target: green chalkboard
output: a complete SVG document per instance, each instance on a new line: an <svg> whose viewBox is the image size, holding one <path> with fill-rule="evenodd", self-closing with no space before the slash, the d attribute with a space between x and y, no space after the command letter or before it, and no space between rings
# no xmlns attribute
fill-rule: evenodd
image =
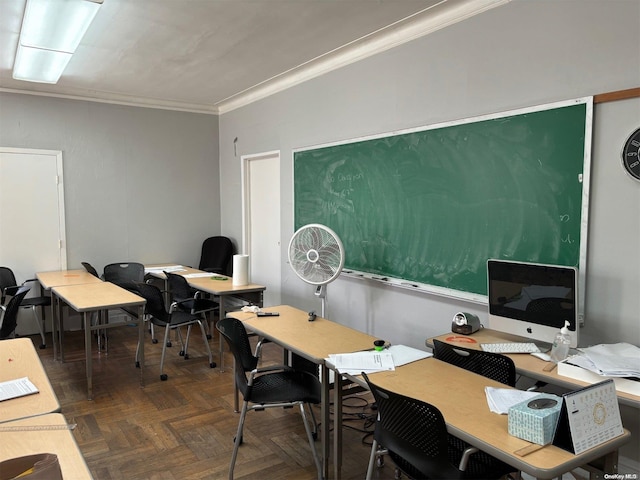
<svg viewBox="0 0 640 480"><path fill-rule="evenodd" d="M333 229L342 240L346 251L345 269L473 294L486 295L486 262L489 257L580 267L582 237L586 235L586 197L583 190L590 138L591 99L580 99L567 102L342 143L296 150L294 154L294 221L296 229L310 223L321 223Z"/></svg>

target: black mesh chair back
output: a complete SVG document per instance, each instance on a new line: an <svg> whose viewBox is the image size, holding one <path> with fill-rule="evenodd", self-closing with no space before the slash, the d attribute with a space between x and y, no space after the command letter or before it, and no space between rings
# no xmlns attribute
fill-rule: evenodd
<svg viewBox="0 0 640 480"><path fill-rule="evenodd" d="M131 262L127 263L115 263L109 264L104 267L104 280L115 284L121 287L129 290L133 289L136 283L143 282L145 274L144 265L140 263Z"/></svg>
<svg viewBox="0 0 640 480"><path fill-rule="evenodd" d="M0 278L1 300L0 304L4 305L8 295L10 296L14 295L17 290L17 283L13 272L10 268L6 267L0 267Z"/></svg>
<svg viewBox="0 0 640 480"><path fill-rule="evenodd" d="M21 286L15 291L15 295L11 297L6 306L4 305L1 307L2 311L2 315L0 318L0 341L11 337L14 333L17 326L17 316L20 305L27 293L29 292L30 288L26 286Z"/></svg>
<svg viewBox="0 0 640 480"><path fill-rule="evenodd" d="M399 469L411 478L419 479L428 478L451 479L464 478L463 473L450 463L448 453L448 435L445 421L440 411L432 405L385 389L376 385L363 373L365 379L374 397L378 410L378 416L375 426L374 435L375 447L382 445ZM370 471L366 478L370 478Z"/></svg>
<svg viewBox="0 0 640 480"><path fill-rule="evenodd" d="M131 290L132 291L146 300L145 309L145 314L149 316L149 321L154 325L166 328L165 332L160 365L160 377L162 381L168 380L168 376L163 370L166 351L166 347L170 345L169 338L169 332L172 330L177 330L182 347L179 353L185 360L189 359L188 350L191 328L195 324L199 325L203 338L205 349L208 355L210 369L217 365L213 362L211 350L208 341L206 332L199 316L195 315L179 310L175 310L173 305L167 310L165 306L163 295L159 288L155 285L138 282L132 285ZM180 327L187 327L186 339L183 341ZM136 363L138 363L137 359L138 353L136 351Z"/></svg>
<svg viewBox="0 0 640 480"><path fill-rule="evenodd" d="M38 348L46 348L45 326L44 325L45 307L51 305L51 297L41 295L39 296L33 296L26 298L24 296L20 306L22 308L31 308L37 325L39 329L42 342ZM1 299L0 304L4 305L8 298L16 294L19 288L13 271L7 267L0 267L0 279ZM37 282L36 278L24 280L21 286L31 282ZM38 313L37 308L42 308L42 318Z"/></svg>
<svg viewBox="0 0 640 480"><path fill-rule="evenodd" d="M434 339L434 357L438 359L507 385L511 386L515 386L516 380L516 374L515 365L512 359L504 355L480 350L474 350L456 346Z"/></svg>
<svg viewBox="0 0 640 480"><path fill-rule="evenodd" d="M97 271L90 263L86 262L81 262L81 263L87 272L96 277L99 278L100 276Z"/></svg>
<svg viewBox="0 0 640 480"><path fill-rule="evenodd" d="M231 241L228 237L220 236L215 236L205 239L202 245L201 254L199 265L200 270L226 275L230 275L230 266L233 253L233 245Z"/></svg>
<svg viewBox="0 0 640 480"><path fill-rule="evenodd" d="M480 479L487 480L500 478L514 471L514 468L467 444L447 432L446 423L438 408L428 403L387 390L374 384L365 373L362 373L375 399L378 409L378 416L375 427L373 444L366 478L371 480L376 455L388 454L399 469L412 479ZM381 445L384 449L378 450Z"/></svg>
<svg viewBox="0 0 640 480"><path fill-rule="evenodd" d="M301 414L318 474L318 479L322 479L322 469L319 458L314 445L314 437L305 412L305 404L319 404L321 400L321 386L318 378L307 372L299 371L287 366L275 365L258 368L259 358L251 352L251 345L245 328L241 321L228 317L220 320L216 326L222 336L225 340L235 360L235 373L236 385L243 395L244 400L235 439L229 472L229 479L232 480L238 449L243 440L243 428L246 415L248 410L263 410L267 408L284 408L298 406Z"/></svg>

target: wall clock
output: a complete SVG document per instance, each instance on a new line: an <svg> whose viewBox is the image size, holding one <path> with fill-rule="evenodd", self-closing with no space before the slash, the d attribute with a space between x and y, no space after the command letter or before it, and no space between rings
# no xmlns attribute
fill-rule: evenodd
<svg viewBox="0 0 640 480"><path fill-rule="evenodd" d="M627 172L634 178L640 182L640 127L632 133L628 137L624 145L622 153L622 158L623 164Z"/></svg>

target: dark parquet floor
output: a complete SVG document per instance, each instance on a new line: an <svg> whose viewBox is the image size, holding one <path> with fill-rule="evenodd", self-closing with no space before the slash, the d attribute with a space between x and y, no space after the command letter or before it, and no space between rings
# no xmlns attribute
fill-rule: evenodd
<svg viewBox="0 0 640 480"><path fill-rule="evenodd" d="M160 381L159 371L161 344L152 344L148 334L145 346L146 364L144 371L145 388L139 386L139 371L134 364L137 335L137 327L123 326L109 330L108 352L98 352L95 341L93 345L93 401L87 401L86 388L83 332L66 332L64 341L65 363L54 361L49 337L47 349L37 350L68 422L78 424L73 433L94 478L98 480L186 480L227 478L229 463L238 417L233 408L232 359L228 353L225 357L225 371L209 367L199 331L194 330L189 349L190 358L186 360L178 355L177 341L167 352L165 371L168 381ZM269 409L261 412L249 412L245 423L244 442L240 448L235 471L235 479L284 480L316 479L316 472L298 409ZM370 396L361 394L345 397L343 480L364 479L370 450L373 413L370 407ZM282 351L276 344L266 344L263 351L264 363L280 362ZM375 472L378 479L393 478L393 463L389 460ZM218 334L209 341L217 363ZM39 345L39 337L32 336L35 345ZM321 446L318 440L315 446L320 453ZM321 411L315 410L317 420Z"/></svg>

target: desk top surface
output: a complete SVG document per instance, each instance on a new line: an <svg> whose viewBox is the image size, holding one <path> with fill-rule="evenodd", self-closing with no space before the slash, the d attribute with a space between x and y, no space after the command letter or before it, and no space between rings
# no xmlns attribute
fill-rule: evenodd
<svg viewBox="0 0 640 480"><path fill-rule="evenodd" d="M38 388L39 393L0 402L0 422L4 422L32 416L45 414L60 411L60 405L33 344L30 338L17 338L0 341L0 382L8 381L26 377ZM2 442L4 448L5 442Z"/></svg>
<svg viewBox="0 0 640 480"><path fill-rule="evenodd" d="M169 270L169 272L185 276L188 282L191 287L214 295L231 295L234 293L246 293L266 290L266 286L258 284L252 283L245 285L233 285L232 277L204 271L190 267L180 266L180 270ZM146 265L145 268L151 269L150 274L161 279L167 278L160 269L164 264L152 264L154 265ZM174 264L165 264L168 268L177 266Z"/></svg>
<svg viewBox="0 0 640 480"><path fill-rule="evenodd" d="M605 454L627 441L630 434L626 430L624 435L582 454L578 456L552 445L548 445L523 457L519 456L514 452L533 444L508 434L508 416L491 413L486 400L485 387L510 388L502 384L431 357L399 367L395 371L374 373L369 375L370 380L379 386L410 397L419 399L435 406L441 411L451 433L500 458L528 473L541 478L552 478Z"/></svg>
<svg viewBox="0 0 640 480"><path fill-rule="evenodd" d="M83 269L79 269L77 270L66 270L43 272L36 273L36 277L45 290L49 290L53 287L57 286L93 283L100 283L103 281Z"/></svg>
<svg viewBox="0 0 640 480"><path fill-rule="evenodd" d="M0 424L0 430L4 427L10 427L16 431L0 431L2 438L2 447L0 451L0 461L32 454L47 453L57 454L63 478L76 480L91 479L92 476L78 447L72 432L68 429L52 430L28 430L29 427L34 428L45 426L66 426L67 422L63 414L55 413ZM25 426L25 430L18 429Z"/></svg>
<svg viewBox="0 0 640 480"><path fill-rule="evenodd" d="M550 371L543 370L550 363L529 354L505 354L514 360L517 372L526 376L568 389L573 389L590 385L589 383L576 379L559 375L556 368ZM468 336L451 333L444 334L434 338L450 344L470 349L481 350L480 343L519 342L531 341L526 338L489 329L482 329ZM618 397L626 404L636 407L640 407L640 396L618 391ZM431 348L433 347L433 339L431 338L425 341L425 345Z"/></svg>
<svg viewBox="0 0 640 480"><path fill-rule="evenodd" d="M325 359L331 354L346 353L364 350L373 349L373 341L378 338L318 316L313 322L308 321L309 313L287 305L281 305L261 309L265 311L279 312L279 316L273 317L257 317L256 313L246 312L231 312L227 314L239 319L244 322L246 328L279 344L285 348L319 364L323 364Z"/></svg>
<svg viewBox="0 0 640 480"><path fill-rule="evenodd" d="M145 299L127 290L109 282L99 282L99 283L59 286L52 288L52 292L62 299L76 311L81 312L105 308L111 308L141 305L146 303Z"/></svg>

